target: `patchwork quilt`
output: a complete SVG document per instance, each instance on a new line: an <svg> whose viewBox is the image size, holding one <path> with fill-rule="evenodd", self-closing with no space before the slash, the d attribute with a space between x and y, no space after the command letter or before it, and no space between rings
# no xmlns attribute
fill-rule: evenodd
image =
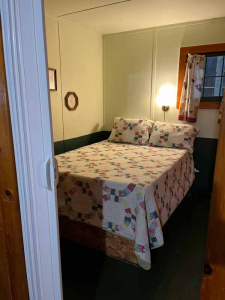
<svg viewBox="0 0 225 300"><path fill-rule="evenodd" d="M56 156L59 168L58 199L59 215L68 216L71 220L84 222L130 239L134 240L134 251L138 258L139 265L145 269L150 269L151 265L150 250L164 245L162 227L182 200L194 181L194 172L193 157L187 150L168 148L163 148L106 142L97 143Z"/></svg>

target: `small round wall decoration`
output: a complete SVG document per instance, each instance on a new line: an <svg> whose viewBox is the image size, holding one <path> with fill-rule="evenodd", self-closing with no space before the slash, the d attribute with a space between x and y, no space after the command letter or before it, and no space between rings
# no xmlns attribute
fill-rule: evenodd
<svg viewBox="0 0 225 300"><path fill-rule="evenodd" d="M76 110L79 104L78 97L75 92L68 92L65 97L65 106L66 106L68 110L73 111L71 110Z"/></svg>

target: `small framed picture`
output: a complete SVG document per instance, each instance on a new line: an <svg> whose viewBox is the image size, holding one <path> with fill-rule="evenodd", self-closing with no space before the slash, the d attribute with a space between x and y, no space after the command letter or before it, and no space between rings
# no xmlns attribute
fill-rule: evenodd
<svg viewBox="0 0 225 300"><path fill-rule="evenodd" d="M79 104L78 96L77 96L75 92L68 92L65 97L65 105L69 111L71 111L76 110Z"/></svg>
<svg viewBox="0 0 225 300"><path fill-rule="evenodd" d="M57 82L56 69L50 68L49 69L49 85L50 91L57 91Z"/></svg>

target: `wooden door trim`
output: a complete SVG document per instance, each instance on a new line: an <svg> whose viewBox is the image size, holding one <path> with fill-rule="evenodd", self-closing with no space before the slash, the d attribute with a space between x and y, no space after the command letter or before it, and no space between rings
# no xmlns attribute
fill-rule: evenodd
<svg viewBox="0 0 225 300"><path fill-rule="evenodd" d="M1 163L0 170L0 249L0 291L1 299L29 299L25 262L20 211L18 189L17 183L15 161L10 116L6 79L4 57L3 52L2 33L2 29L0 24L0 126L1 130L0 147L0 159Z"/></svg>
<svg viewBox="0 0 225 300"><path fill-rule="evenodd" d="M31 299L62 299L62 292L60 262L60 254L58 230L58 222L56 189L54 181L54 149L52 139L50 104L47 65L47 56L45 39L44 12L43 1L19 0L15 1L0 1L0 7L2 22L6 72L11 119L18 184L25 257L29 292ZM49 161L51 189L46 189L46 177L44 171L45 161Z"/></svg>
<svg viewBox="0 0 225 300"><path fill-rule="evenodd" d="M207 243L205 260L205 264L208 265L208 270L210 274L203 274L202 280L201 295L201 300L214 300L225 299L225 186L224 182L225 170L225 101L223 101L222 114L220 124L220 131L217 152L213 185L213 189L211 203L209 219Z"/></svg>

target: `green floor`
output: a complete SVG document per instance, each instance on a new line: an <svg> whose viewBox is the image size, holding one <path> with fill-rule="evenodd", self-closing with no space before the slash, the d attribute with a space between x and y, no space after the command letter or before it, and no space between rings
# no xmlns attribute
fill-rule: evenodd
<svg viewBox="0 0 225 300"><path fill-rule="evenodd" d="M209 199L203 198L196 195L191 198L186 197L169 220L164 229L165 246L152 251L152 270L146 271L123 262L112 259L92 250L74 244L66 241L61 241L62 270L64 297L65 300L76 299L127 299L174 300L199 299L200 288L201 284L201 276L203 265L208 221L209 203Z"/></svg>

